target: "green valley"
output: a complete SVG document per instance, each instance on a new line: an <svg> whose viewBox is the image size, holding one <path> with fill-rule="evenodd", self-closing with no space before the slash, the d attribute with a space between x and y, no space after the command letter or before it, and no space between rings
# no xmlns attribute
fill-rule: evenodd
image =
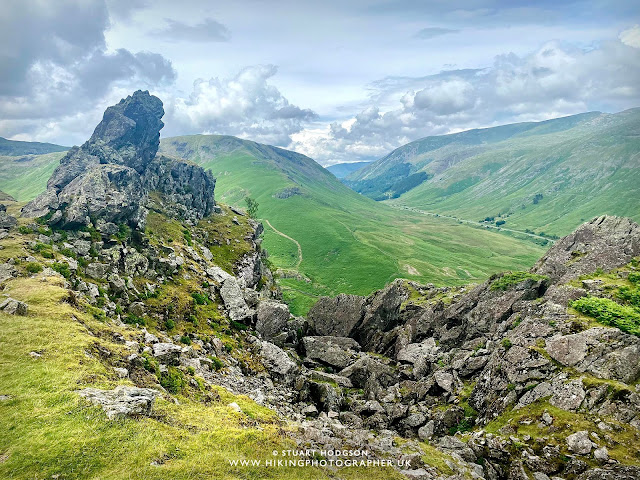
<svg viewBox="0 0 640 480"><path fill-rule="evenodd" d="M396 206L415 208L435 214L446 215L475 222L482 221L489 225L553 236L563 236L584 221L605 213L640 219L640 109L632 109L613 115L594 112L535 123L522 123L421 139L398 148L382 159L359 170L347 177L346 183L357 191L377 200L382 200Z"/></svg>
<svg viewBox="0 0 640 480"><path fill-rule="evenodd" d="M160 149L162 153L186 158L212 171L217 180L217 199L223 203L244 207L246 196L256 199L259 204L258 216L265 224L265 245L270 254L270 259L281 272L280 282L286 298L295 312L304 312L319 295L334 295L340 292L366 294L399 276L444 285L456 285L481 280L497 270L529 266L543 248L530 241L470 227L448 219L427 217L414 212L399 212L353 192L310 158L285 150L227 136L210 136L198 135L162 139Z"/></svg>
<svg viewBox="0 0 640 480"><path fill-rule="evenodd" d="M211 170L217 179L216 198L219 202L246 208L245 197L251 197L259 203L257 217L265 223L264 245L280 275L279 282L286 300L297 315L306 312L319 296L342 293L367 294L398 277L444 285L458 285L481 281L497 271L508 269L525 270L540 256L545 240L474 227L452 219L423 215L418 212L396 210L352 191L309 157L289 151L228 136L195 135L161 139L160 153L187 159ZM63 153L51 153L42 156L0 157L0 189L12 195L19 201L28 201L45 188L47 179Z"/></svg>

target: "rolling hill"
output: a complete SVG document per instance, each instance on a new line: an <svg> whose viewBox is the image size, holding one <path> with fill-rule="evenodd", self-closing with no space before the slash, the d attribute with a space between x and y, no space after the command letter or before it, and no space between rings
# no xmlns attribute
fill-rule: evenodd
<svg viewBox="0 0 640 480"><path fill-rule="evenodd" d="M444 285L459 285L482 280L499 270L528 268L542 252L544 240L474 228L452 219L429 217L410 211L399 211L360 195L345 186L330 173L310 158L290 151L228 136L195 135L161 139L160 153L185 158L211 170L217 179L216 199L223 203L244 207L247 195L259 202L258 216L265 225L264 246L270 253L270 260L280 271L279 283L294 313L303 314L320 295L334 295L340 293L368 294L395 278L401 277ZM46 181L64 153L52 153L39 156L0 157L0 188L22 202L29 200L45 189Z"/></svg>
<svg viewBox="0 0 640 480"><path fill-rule="evenodd" d="M62 152L68 150L69 147L62 146L49 143L31 142L9 140L0 136L0 155L14 156L21 155L38 155L55 152Z"/></svg>
<svg viewBox="0 0 640 480"><path fill-rule="evenodd" d="M566 234L582 222L601 214L621 215L640 220L640 125L640 109L632 109L617 114L589 113L534 123L521 123L421 139L398 148L385 157L351 174L345 181L353 189L372 198L391 204L476 222L482 220L517 230L560 236Z"/></svg>

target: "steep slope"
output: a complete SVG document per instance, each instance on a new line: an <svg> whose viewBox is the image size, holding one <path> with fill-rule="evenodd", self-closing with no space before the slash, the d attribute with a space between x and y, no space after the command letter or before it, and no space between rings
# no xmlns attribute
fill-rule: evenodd
<svg viewBox="0 0 640 480"><path fill-rule="evenodd" d="M17 141L10 140L0 137L0 155L7 156L32 155L38 155L56 152L62 152L68 150L68 147L48 143Z"/></svg>
<svg viewBox="0 0 640 480"><path fill-rule="evenodd" d="M31 200L44 190L48 179L66 152L56 152L38 155L0 156L0 189L10 194L19 201L26 201Z"/></svg>
<svg viewBox="0 0 640 480"><path fill-rule="evenodd" d="M336 164L326 167L326 169L335 175L338 179L344 178L350 174L362 168L371 162L354 162L352 163L342 163Z"/></svg>
<svg viewBox="0 0 640 480"><path fill-rule="evenodd" d="M640 193L640 109L634 109L611 115L594 112L536 123L517 124L422 139L400 147L386 157L352 174L346 182L354 189L379 200L396 197L389 202L468 220L498 222L515 230L530 230L558 236L565 234L587 219L603 213L623 215L640 220L640 207L635 200Z"/></svg>
<svg viewBox="0 0 640 480"><path fill-rule="evenodd" d="M221 202L245 207L245 197L252 197L260 203L257 216L265 222L265 244L273 264L283 271L280 281L287 299L298 313L303 313L315 300L319 294L355 293L366 294L394 278L407 276L443 284L459 284L483 277L501 268L520 268L528 264L541 251L536 244L468 227L446 219L428 218L412 212L399 213L353 192L310 158L293 152L232 137L198 135L161 139L160 152L187 159L212 171L217 180L216 191Z"/></svg>

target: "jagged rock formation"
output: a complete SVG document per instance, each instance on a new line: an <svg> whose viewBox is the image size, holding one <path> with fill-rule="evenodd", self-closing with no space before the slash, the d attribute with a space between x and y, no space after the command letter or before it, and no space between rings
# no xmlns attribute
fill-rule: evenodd
<svg viewBox="0 0 640 480"><path fill-rule="evenodd" d="M150 191L156 191L166 197L173 215L194 222L212 213L215 207L214 194L215 179L201 168L179 160L165 157L155 158L158 149L160 130L164 125L161 119L164 113L161 100L145 91L138 91L116 105L109 107L89 140L80 147L75 147L70 150L53 173L47 184L47 190L23 208L22 215L28 217L44 217L48 224L61 228L74 228L91 225L108 237L120 223L143 230L146 221L148 196Z"/></svg>
<svg viewBox="0 0 640 480"><path fill-rule="evenodd" d="M138 92L108 110L90 140L67 155L51 178L48 190L25 208L24 214L45 218L49 228L35 223L16 230L13 224L1 230L29 253L0 265L0 282L11 284L18 276L58 276L68 290L67 304L101 321L95 352L119 379L127 379L137 386L110 390L82 389L79 394L104 408L109 417L150 414L154 398L187 391L204 404L221 401L210 385L219 385L276 411L293 424L293 438L300 447L368 449L374 457L411 461L401 473L414 479L578 479L639 478L640 400L639 273L640 226L626 219L601 216L560 241L528 272L510 272L493 276L481 285L448 289L398 280L367 297L348 295L321 299L305 318L293 316L281 301L259 243L262 226L238 211L214 205L214 179L197 166L155 154L162 115L162 102L145 92ZM30 314L28 308L10 297L0 305L5 312ZM427 447L450 471L422 461ZM595 302L596 310L578 310L579 302ZM108 330L115 325L129 336ZM606 308L608 316L600 318L596 313ZM227 405L241 415L238 404ZM122 224L139 229L133 233Z"/></svg>
<svg viewBox="0 0 640 480"><path fill-rule="evenodd" d="M601 216L581 226L573 233L557 242L540 260L531 271L539 274L548 275L554 280L565 283L581 275L590 273L599 268L607 271L630 262L633 257L640 255L640 226L629 219L611 216Z"/></svg>

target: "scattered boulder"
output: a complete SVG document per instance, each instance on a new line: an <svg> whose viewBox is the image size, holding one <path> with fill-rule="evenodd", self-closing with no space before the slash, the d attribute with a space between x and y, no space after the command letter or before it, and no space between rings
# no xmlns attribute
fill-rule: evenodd
<svg viewBox="0 0 640 480"><path fill-rule="evenodd" d="M319 336L339 336L346 337L350 336L354 327L360 320L362 316L364 303L364 297L353 295L341 294L334 298L328 297L321 297L315 304L308 313L308 317L313 323L315 331Z"/></svg>
<svg viewBox="0 0 640 480"><path fill-rule="evenodd" d="M0 310L7 314L25 316L28 314L28 305L25 303L9 297L0 304Z"/></svg>
<svg viewBox="0 0 640 480"><path fill-rule="evenodd" d="M623 218L612 216L600 216L580 226L576 231L556 242L542 258L537 262L531 271L537 274L548 275L554 283L567 283L581 275L593 272L599 268L607 271L623 266L640 254L640 225L627 218Z"/></svg>
<svg viewBox="0 0 640 480"><path fill-rule="evenodd" d="M102 406L109 419L128 416L149 416L152 410L153 404L159 393L157 390L121 385L112 390L103 390L92 388L87 388L78 392L80 396L85 398L94 404Z"/></svg>
<svg viewBox="0 0 640 480"><path fill-rule="evenodd" d="M587 345L586 336L579 334L574 334L551 338L546 343L546 352L555 360L566 366L573 366L582 361L587 356Z"/></svg>
<svg viewBox="0 0 640 480"><path fill-rule="evenodd" d="M251 312L246 303L242 292L235 277L230 277L225 279L220 290L220 294L227 309L229 316L233 321L243 322L251 317Z"/></svg>
<svg viewBox="0 0 640 480"><path fill-rule="evenodd" d="M265 367L271 372L281 376L287 375L295 371L297 367L295 363L281 348L267 341L262 341L260 353L263 359Z"/></svg>
<svg viewBox="0 0 640 480"><path fill-rule="evenodd" d="M270 340L282 333L286 326L290 316L288 305L274 301L263 301L258 304L257 313L257 319L255 329L265 339Z"/></svg>
<svg viewBox="0 0 640 480"><path fill-rule="evenodd" d="M175 344L171 343L156 343L152 345L153 356L157 358L159 362L164 364L171 365L179 365L179 358L182 351L181 347Z"/></svg>
<svg viewBox="0 0 640 480"><path fill-rule="evenodd" d="M593 443L589 437L589 432L585 431L580 431L568 436L566 440L568 448L573 452L577 454L586 455L590 453L593 447Z"/></svg>
<svg viewBox="0 0 640 480"><path fill-rule="evenodd" d="M355 352L360 350L359 344L353 339L343 337L323 336L309 336L303 338L302 345L305 356L310 359L337 368L342 369L354 362Z"/></svg>
<svg viewBox="0 0 640 480"><path fill-rule="evenodd" d="M0 229L10 229L14 227L17 223L17 219L14 217L8 214L4 211L0 212Z"/></svg>
<svg viewBox="0 0 640 480"><path fill-rule="evenodd" d="M0 282L3 282L15 276L17 272L16 268L12 265L7 263L2 263L4 264L0 264Z"/></svg>

